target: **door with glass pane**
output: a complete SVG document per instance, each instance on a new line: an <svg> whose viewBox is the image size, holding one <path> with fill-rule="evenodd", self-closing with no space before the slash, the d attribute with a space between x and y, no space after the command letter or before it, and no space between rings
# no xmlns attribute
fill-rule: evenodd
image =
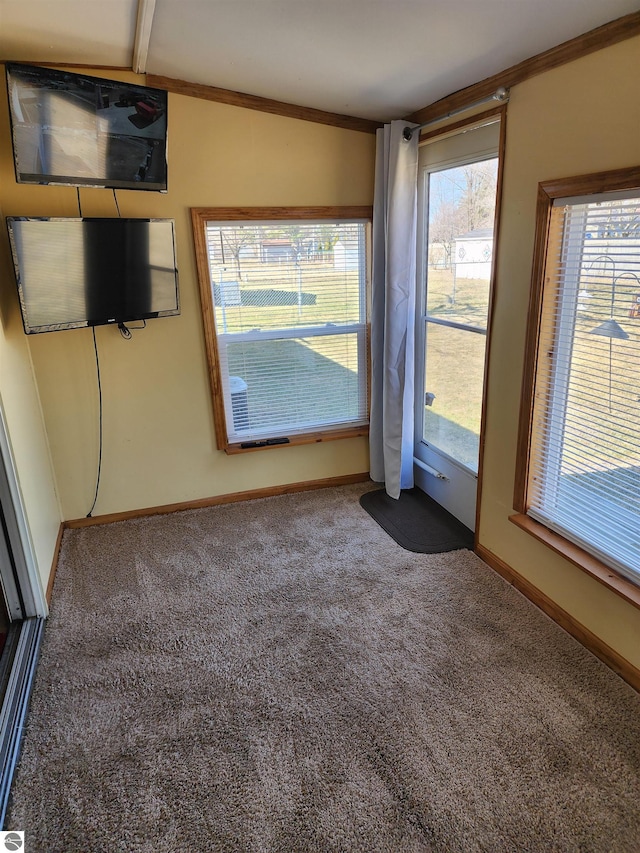
<svg viewBox="0 0 640 853"><path fill-rule="evenodd" d="M420 152L419 219L420 227L418 267L420 274L417 339L418 343L415 469L416 483L469 527L474 528L484 386L485 360L492 270L498 165L499 121L494 122L426 144Z"/></svg>

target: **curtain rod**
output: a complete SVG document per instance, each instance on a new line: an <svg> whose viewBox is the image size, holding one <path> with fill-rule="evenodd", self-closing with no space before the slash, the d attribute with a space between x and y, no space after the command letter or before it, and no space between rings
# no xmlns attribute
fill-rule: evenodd
<svg viewBox="0 0 640 853"><path fill-rule="evenodd" d="M498 101L505 104L509 99L509 90L504 87L499 87L493 94L457 109L451 111L443 115L412 128L408 126L403 129L403 138L407 141L411 140L414 130L421 131L428 126L444 120L460 113L464 112L491 101Z"/></svg>

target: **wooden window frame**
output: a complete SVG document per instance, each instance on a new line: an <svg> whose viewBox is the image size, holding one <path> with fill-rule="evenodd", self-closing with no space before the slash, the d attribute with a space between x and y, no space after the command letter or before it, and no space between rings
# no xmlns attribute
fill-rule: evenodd
<svg viewBox="0 0 640 853"><path fill-rule="evenodd" d="M538 369L538 357L543 319L543 293L546 287L555 285L548 277L547 258L550 246L553 203L555 199L603 194L609 192L640 188L640 166L542 182L538 187L535 235L520 409L514 494L514 508L517 514L510 516L510 521L537 539L636 607L640 608L640 587L582 548L529 516L528 492L530 455L535 386Z"/></svg>
<svg viewBox="0 0 640 853"><path fill-rule="evenodd" d="M367 257L365 261L367 269L366 322L366 353L367 375L365 379L369 393L370 337L369 327L371 227L373 211L371 206L319 206L315 207L221 207L191 208L191 214L207 362L212 399L214 427L218 449L230 455L249 452L364 436L369 434L369 424L314 431L291 435L285 444L252 443L252 447L242 447L240 443L229 442L227 431L215 314L211 290L206 232L206 222L272 221L277 220L287 221L316 220L338 221L367 220Z"/></svg>

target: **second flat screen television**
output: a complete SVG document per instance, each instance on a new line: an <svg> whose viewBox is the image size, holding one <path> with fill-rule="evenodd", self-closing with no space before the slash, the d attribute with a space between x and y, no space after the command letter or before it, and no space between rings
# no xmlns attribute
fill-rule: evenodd
<svg viewBox="0 0 640 853"><path fill-rule="evenodd" d="M180 313L173 220L152 219L90 218L79 219L7 217L7 221L25 332L29 334L176 315Z"/></svg>
<svg viewBox="0 0 640 853"><path fill-rule="evenodd" d="M16 174L18 183L57 184L125 189L167 191L167 93L161 90L43 67L8 63L6 69Z"/></svg>

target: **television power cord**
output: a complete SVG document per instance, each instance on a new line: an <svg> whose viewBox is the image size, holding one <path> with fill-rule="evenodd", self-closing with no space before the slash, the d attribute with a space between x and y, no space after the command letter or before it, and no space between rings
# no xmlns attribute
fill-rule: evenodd
<svg viewBox="0 0 640 853"><path fill-rule="evenodd" d="M122 337L126 340L131 340L133 331L142 330L146 328L146 320L142 319L142 325L133 327L129 327L124 323L118 323L118 328Z"/></svg>
<svg viewBox="0 0 640 853"><path fill-rule="evenodd" d="M99 489L101 473L103 450L103 403L100 368L95 328L95 326L92 327L94 348L96 363L96 368L99 404L99 445L98 464L96 485L94 497L92 505L85 518L91 518L96 505Z"/></svg>
<svg viewBox="0 0 640 853"><path fill-rule="evenodd" d="M103 401L100 366L95 327L93 325L92 330L95 356L99 406L99 447L97 475L95 492L92 505L85 518L91 518L96 505L98 496L100 483L103 453ZM146 320L143 320L141 326L134 327L131 329L123 323L119 323L118 327L121 334L126 340L132 339L132 330L141 330L146 328Z"/></svg>

